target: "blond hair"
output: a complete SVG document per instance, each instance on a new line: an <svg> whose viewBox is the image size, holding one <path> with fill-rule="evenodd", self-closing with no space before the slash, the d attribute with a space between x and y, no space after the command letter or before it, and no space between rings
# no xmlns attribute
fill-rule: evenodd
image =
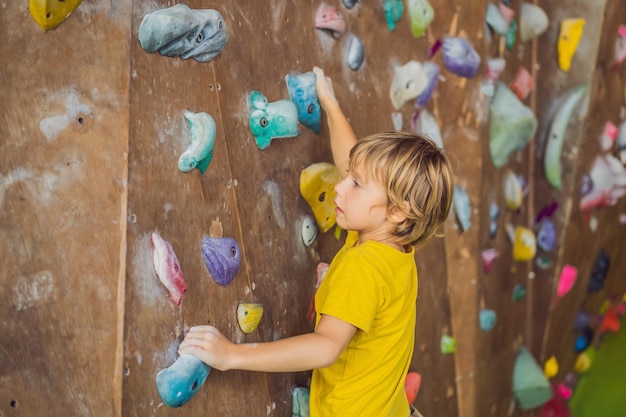
<svg viewBox="0 0 626 417"><path fill-rule="evenodd" d="M424 135L406 132L386 132L373 135L360 139L350 151L349 170L354 172L358 166L363 170L362 174L372 178L387 189L388 209L395 208L405 216L405 220L395 226L392 234L398 243L404 245L420 245L436 234L437 230L448 216L452 201L454 183L451 165L443 151Z"/></svg>

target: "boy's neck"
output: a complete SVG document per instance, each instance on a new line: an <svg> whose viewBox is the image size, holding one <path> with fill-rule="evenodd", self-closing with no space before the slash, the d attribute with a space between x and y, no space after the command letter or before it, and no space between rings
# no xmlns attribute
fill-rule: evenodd
<svg viewBox="0 0 626 417"><path fill-rule="evenodd" d="M357 242L357 246L367 241L375 241L379 243L384 244L393 248L401 252L406 253L406 248L402 245L396 242L390 237L384 238L364 237L359 232L359 236Z"/></svg>

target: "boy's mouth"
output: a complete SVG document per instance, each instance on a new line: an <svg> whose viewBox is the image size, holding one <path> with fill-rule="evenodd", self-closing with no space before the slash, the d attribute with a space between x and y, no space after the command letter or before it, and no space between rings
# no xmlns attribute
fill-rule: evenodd
<svg viewBox="0 0 626 417"><path fill-rule="evenodd" d="M339 206L336 201L334 201L335 207L336 205L335 212L338 214L343 214L343 211Z"/></svg>

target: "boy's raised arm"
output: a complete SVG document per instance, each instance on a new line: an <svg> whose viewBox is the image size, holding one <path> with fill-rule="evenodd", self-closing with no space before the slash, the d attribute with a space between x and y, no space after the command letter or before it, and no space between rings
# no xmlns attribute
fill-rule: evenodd
<svg viewBox="0 0 626 417"><path fill-rule="evenodd" d="M316 86L318 98L321 106L327 114L327 120L329 128L331 150L334 162L343 178L347 174L349 158L349 153L356 142L357 138L351 126L342 111L335 96L331 80L326 76L321 68L315 67L313 69L316 75Z"/></svg>

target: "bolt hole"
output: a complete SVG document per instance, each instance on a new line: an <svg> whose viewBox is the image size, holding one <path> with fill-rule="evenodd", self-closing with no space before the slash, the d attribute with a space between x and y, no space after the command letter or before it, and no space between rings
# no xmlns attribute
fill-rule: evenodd
<svg viewBox="0 0 626 417"><path fill-rule="evenodd" d="M221 91L221 84L219 83L217 83L217 91Z"/></svg>
<svg viewBox="0 0 626 417"><path fill-rule="evenodd" d="M123 373L124 371L124 374L125 376L129 376L130 374L130 369L127 367L125 367Z"/></svg>
<svg viewBox="0 0 626 417"><path fill-rule="evenodd" d="M11 407L13 408L17 408L18 404L17 400L12 400L10 403Z"/></svg>
<svg viewBox="0 0 626 417"><path fill-rule="evenodd" d="M83 117L79 117L78 120L79 124L83 124L84 123L84 119Z"/></svg>
<svg viewBox="0 0 626 417"><path fill-rule="evenodd" d="M272 216L270 215L269 214L268 218L271 222L272 219Z"/></svg>
<svg viewBox="0 0 626 417"><path fill-rule="evenodd" d="M213 84L209 84L209 90L212 91L214 90L214 88Z"/></svg>

